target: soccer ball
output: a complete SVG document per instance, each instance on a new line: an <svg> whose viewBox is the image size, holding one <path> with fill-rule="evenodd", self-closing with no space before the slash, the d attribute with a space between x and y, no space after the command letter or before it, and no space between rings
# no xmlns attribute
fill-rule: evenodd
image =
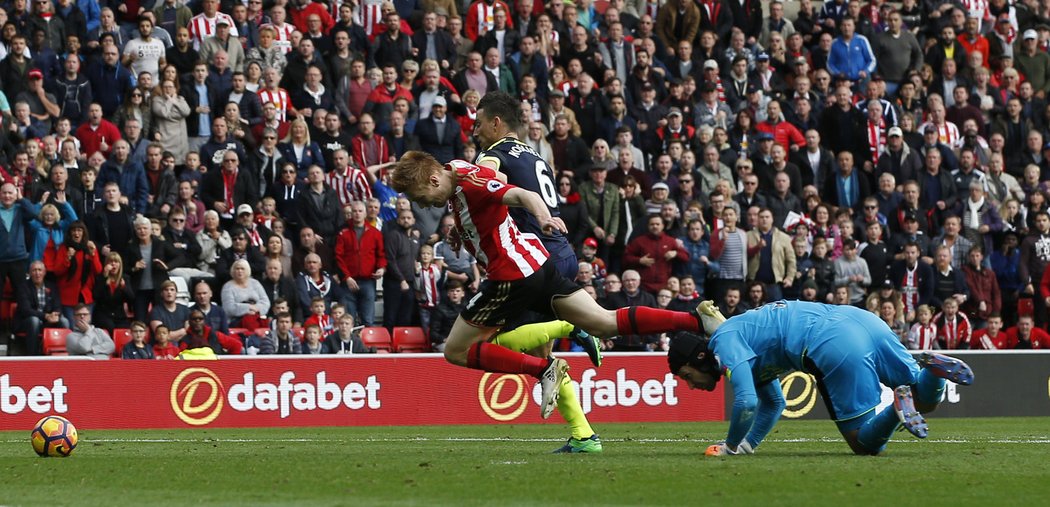
<svg viewBox="0 0 1050 507"><path fill-rule="evenodd" d="M50 415L38 421L31 433L31 442L34 450L40 457L66 457L72 454L78 442L78 434L76 429L70 421L60 416Z"/></svg>

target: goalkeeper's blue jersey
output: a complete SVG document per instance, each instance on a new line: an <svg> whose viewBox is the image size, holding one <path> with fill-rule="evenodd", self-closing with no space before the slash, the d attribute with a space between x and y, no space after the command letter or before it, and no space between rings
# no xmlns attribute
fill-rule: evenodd
<svg viewBox="0 0 1050 507"><path fill-rule="evenodd" d="M733 370L754 358L753 370L756 384L760 385L776 378L782 373L793 370L805 370L806 357L818 363L825 345L835 339L834 349L852 348L861 353L869 353L879 341L868 338L884 325L874 314L851 306L838 306L796 301L776 301L729 319L719 327L712 337L710 344L730 378ZM860 339L842 340L842 335ZM836 349L836 355L844 351Z"/></svg>

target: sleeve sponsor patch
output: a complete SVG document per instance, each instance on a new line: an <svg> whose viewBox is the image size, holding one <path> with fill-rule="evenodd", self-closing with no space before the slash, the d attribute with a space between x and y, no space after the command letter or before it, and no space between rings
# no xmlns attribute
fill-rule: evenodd
<svg viewBox="0 0 1050 507"><path fill-rule="evenodd" d="M489 191L495 193L506 186L501 182L497 180L491 180L487 182L486 187Z"/></svg>

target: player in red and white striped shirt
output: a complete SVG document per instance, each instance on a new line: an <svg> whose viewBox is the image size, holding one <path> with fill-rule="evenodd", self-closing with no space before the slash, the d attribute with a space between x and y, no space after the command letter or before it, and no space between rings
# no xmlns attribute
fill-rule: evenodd
<svg viewBox="0 0 1050 507"><path fill-rule="evenodd" d="M491 169L456 160L443 166L429 153L409 150L396 165L391 177L391 186L421 206L450 206L457 227L449 240L458 251L457 237L486 269L489 276L455 322L446 342L444 353L446 360L453 364L491 372L530 374L540 379L542 395L541 416L547 419L557 403L559 386L565 381L567 365L563 360L530 356L489 342L510 317L527 310L562 319L597 336L648 334L677 331L704 332L699 313L676 312L646 307L635 307L607 310L601 307L577 285L559 274L538 237L520 231L509 213L509 206L526 208L535 218L544 232L567 231L561 218L553 217L539 194L504 183L505 176ZM503 113L504 119L479 114L479 128L491 128L495 120L505 121L510 128L520 127L520 115Z"/></svg>
<svg viewBox="0 0 1050 507"><path fill-rule="evenodd" d="M333 152L333 164L335 169L326 175L325 179L328 184L338 195L342 206L348 205L354 201L365 201L373 196L372 189L367 172L354 166L351 162L347 151L342 148Z"/></svg>
<svg viewBox="0 0 1050 507"><path fill-rule="evenodd" d="M190 23L188 28L193 44L195 50L199 50L203 40L214 35L216 30L216 25L219 20L225 21L230 26L230 35L236 38L239 34L231 16L224 13L218 12L219 0L204 0L202 4L203 6L203 12L191 18Z"/></svg>

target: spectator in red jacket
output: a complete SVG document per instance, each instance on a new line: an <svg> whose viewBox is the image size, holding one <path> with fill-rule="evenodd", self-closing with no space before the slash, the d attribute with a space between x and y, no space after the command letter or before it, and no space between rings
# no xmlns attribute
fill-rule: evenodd
<svg viewBox="0 0 1050 507"><path fill-rule="evenodd" d="M968 251L968 262L962 269L965 280L970 290L970 294L963 306L963 311L970 315L975 327L979 327L993 314L998 314L1002 308L1001 296L996 275L992 270L983 266L984 258L983 246L975 245Z"/></svg>
<svg viewBox="0 0 1050 507"><path fill-rule="evenodd" d="M801 147L806 145L805 138L801 132L793 125L784 120L780 103L776 100L771 100L767 106L767 120L757 124L757 131L772 134L775 143L781 146L786 150L796 151Z"/></svg>
<svg viewBox="0 0 1050 507"><path fill-rule="evenodd" d="M1006 331L1007 337L1005 348L1012 349L1050 349L1050 334L1039 328L1035 327L1033 317L1029 315L1024 315L1018 318L1018 324Z"/></svg>
<svg viewBox="0 0 1050 507"><path fill-rule="evenodd" d="M205 324L205 318L203 312L198 309L194 309L190 311L187 330L179 345L180 350L209 347L218 355L226 354L239 355L243 353L243 344L237 339L226 334L217 332Z"/></svg>
<svg viewBox="0 0 1050 507"><path fill-rule="evenodd" d="M389 144L385 137L375 133L376 123L370 114L365 113L360 117L358 125L358 134L351 141L351 152L354 164L358 167L365 168L393 161L390 154Z"/></svg>
<svg viewBox="0 0 1050 507"><path fill-rule="evenodd" d="M959 311L959 304L956 298L946 298L942 305L942 311L935 316L933 321L937 327L936 342L940 349L945 350L970 349L973 328L967 315Z"/></svg>
<svg viewBox="0 0 1050 507"><path fill-rule="evenodd" d="M671 274L673 260L688 261L688 252L678 244L678 240L665 234L663 219L658 215L649 215L647 222L647 234L641 235L628 242L625 252L625 267L636 269L641 276L642 288L647 291L654 294L664 287Z"/></svg>
<svg viewBox="0 0 1050 507"><path fill-rule="evenodd" d="M116 141L121 139L120 131L113 123L103 118L102 106L97 103L92 103L88 110L88 121L80 125L76 131L76 137L80 142L80 152L88 157L96 152L100 152L108 158L111 148Z"/></svg>
<svg viewBox="0 0 1050 507"><path fill-rule="evenodd" d="M57 250L56 256L57 264L54 273L57 278L57 283L63 308L63 313L69 321L73 322L73 311L75 306L82 303L94 308L94 284L96 276L102 272L102 267L96 245L88 239L87 229L84 223L79 221L72 224L66 234L64 243Z"/></svg>
<svg viewBox="0 0 1050 507"><path fill-rule="evenodd" d="M973 335L971 339L971 348L979 350L998 350L1010 348L1009 338L1009 334L1002 329L1003 323L1002 318L997 314L993 314L988 317L985 328L977 331Z"/></svg>
<svg viewBox="0 0 1050 507"><path fill-rule="evenodd" d="M339 234L335 247L336 263L347 287L343 301L348 311L356 321L366 326L374 326L374 310L376 294L376 281L384 276L386 263L383 237L381 232L366 221L366 208L363 201L355 201L350 204L351 214L348 226Z"/></svg>
<svg viewBox="0 0 1050 507"><path fill-rule="evenodd" d="M304 34L309 33L308 22L309 17L316 14L321 20L323 33L327 35L331 29L335 25L335 21L324 4L307 0L300 0L292 3L289 7L289 13L292 23L298 30Z"/></svg>

